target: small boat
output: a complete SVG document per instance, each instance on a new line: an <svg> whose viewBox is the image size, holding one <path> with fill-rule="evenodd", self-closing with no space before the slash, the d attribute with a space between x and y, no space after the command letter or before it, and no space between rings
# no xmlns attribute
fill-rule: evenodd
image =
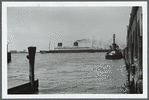
<svg viewBox="0 0 149 100"><path fill-rule="evenodd" d="M106 59L121 59L123 57L121 51L117 50L114 50L107 52L106 57Z"/></svg>
<svg viewBox="0 0 149 100"><path fill-rule="evenodd" d="M119 50L119 46L115 43L115 34L113 34L113 43L111 47L110 45L111 50L106 53L105 59L119 59L123 58L122 52Z"/></svg>

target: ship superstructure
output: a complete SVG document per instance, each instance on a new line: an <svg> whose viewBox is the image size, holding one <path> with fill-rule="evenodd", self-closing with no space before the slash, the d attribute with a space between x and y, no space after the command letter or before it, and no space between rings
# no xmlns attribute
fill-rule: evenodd
<svg viewBox="0 0 149 100"><path fill-rule="evenodd" d="M74 43L72 47L64 46L63 48L62 43L58 43L58 46L53 49L56 50L83 50L90 49L94 49L96 48L86 47L80 47L78 46L78 42L77 41L75 42Z"/></svg>

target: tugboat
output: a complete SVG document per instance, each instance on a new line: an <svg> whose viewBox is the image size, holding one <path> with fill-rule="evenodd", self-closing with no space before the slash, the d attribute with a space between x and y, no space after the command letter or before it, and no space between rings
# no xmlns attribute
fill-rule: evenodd
<svg viewBox="0 0 149 100"><path fill-rule="evenodd" d="M115 34L113 34L113 44L110 46L111 50L106 53L105 59L121 59L123 56L120 50L119 51L119 47L115 42Z"/></svg>

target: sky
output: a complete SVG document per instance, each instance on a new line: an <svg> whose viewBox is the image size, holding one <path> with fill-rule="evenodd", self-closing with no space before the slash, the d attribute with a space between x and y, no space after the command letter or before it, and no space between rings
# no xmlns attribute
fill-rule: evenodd
<svg viewBox="0 0 149 100"><path fill-rule="evenodd" d="M30 46L35 46L37 47L37 51L44 50L54 49L54 47L57 47L57 42L62 42L64 47L65 46L73 46L73 43L78 40L87 40L84 42L79 42L79 46L90 47L92 46L92 42L94 47L104 48L108 48L110 44L112 44L113 33L114 34L116 35L116 42L122 49L126 43L127 27L129 23L129 20L132 7L8 7L7 10L7 34L8 46L8 50L15 50L19 51L26 50Z"/></svg>

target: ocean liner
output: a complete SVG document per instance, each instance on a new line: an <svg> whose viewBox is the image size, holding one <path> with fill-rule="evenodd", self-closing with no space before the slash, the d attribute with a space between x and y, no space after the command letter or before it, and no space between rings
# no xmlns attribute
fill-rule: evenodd
<svg viewBox="0 0 149 100"><path fill-rule="evenodd" d="M53 49L55 50L44 51L46 50L42 50L39 52L43 54L46 53L89 53L102 52L106 52L110 50L108 49L99 49L92 47L80 47L78 46L78 42L77 41L75 42L74 43L72 47L64 47L63 48L62 43L58 43L58 46Z"/></svg>

